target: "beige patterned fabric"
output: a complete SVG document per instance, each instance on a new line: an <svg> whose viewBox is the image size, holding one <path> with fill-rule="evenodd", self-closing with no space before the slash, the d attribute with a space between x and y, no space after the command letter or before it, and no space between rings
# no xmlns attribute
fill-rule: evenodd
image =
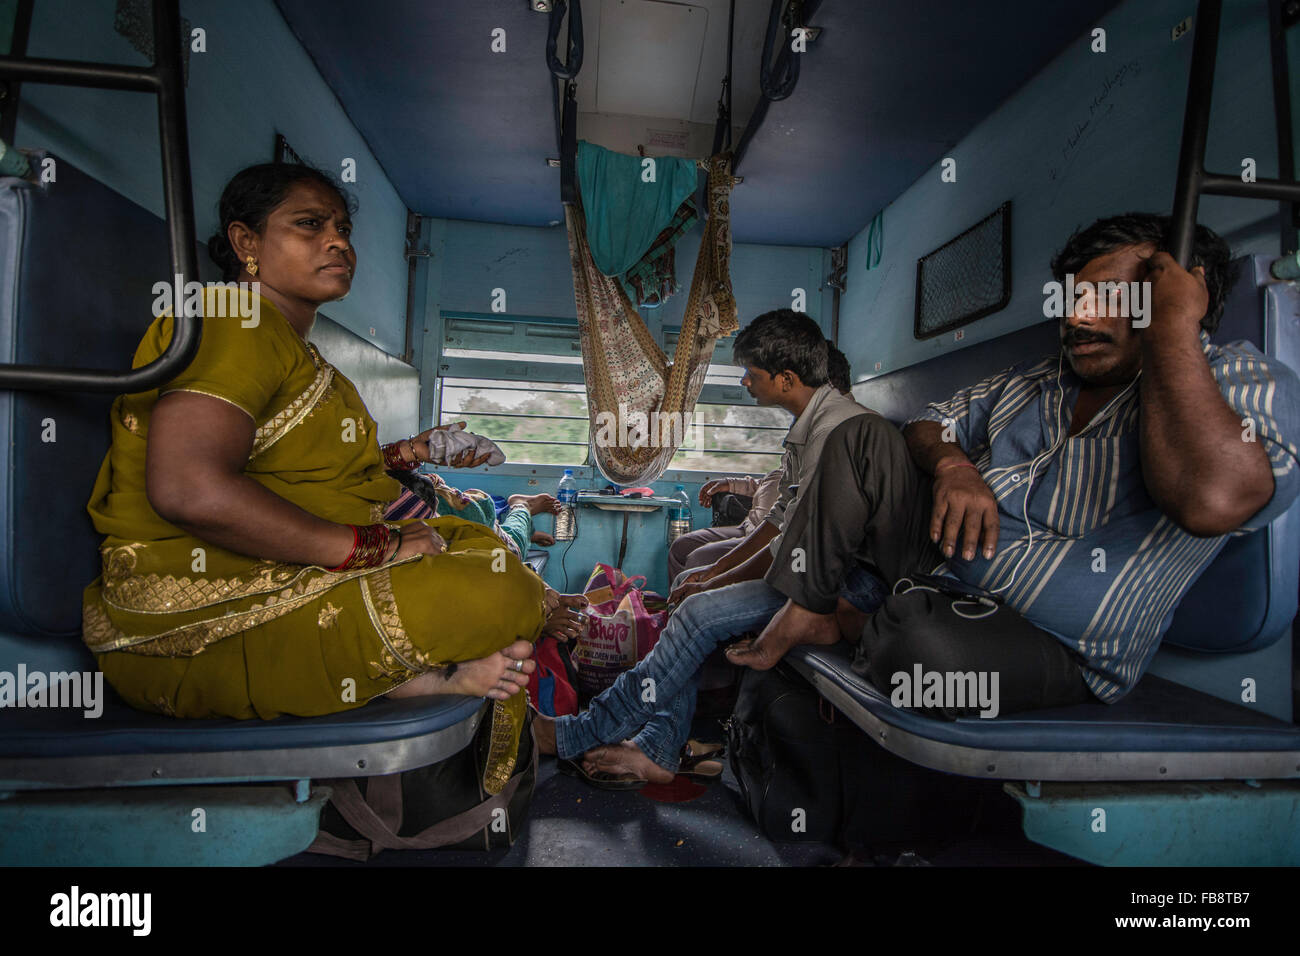
<svg viewBox="0 0 1300 956"><path fill-rule="evenodd" d="M586 224L580 203L565 207L588 402L593 453L597 466L610 481L622 485L646 484L661 475L674 455L701 390L716 340L737 331L738 321L729 272L731 245L729 198L732 182L729 153L708 160L708 215L675 354L671 363L630 301L618 278L603 275L594 263L586 240ZM621 405L624 421L643 414L649 427L644 430L601 427L602 412L617 421ZM665 427L677 415L681 429ZM616 441L598 440L616 431Z"/></svg>

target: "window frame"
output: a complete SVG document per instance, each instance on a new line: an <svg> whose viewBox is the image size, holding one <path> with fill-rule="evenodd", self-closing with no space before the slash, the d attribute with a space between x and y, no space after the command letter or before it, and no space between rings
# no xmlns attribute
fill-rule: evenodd
<svg viewBox="0 0 1300 956"><path fill-rule="evenodd" d="M526 386L552 384L585 384L584 366L546 361L546 356L581 356L577 319L512 313L485 313L460 310L440 310L438 353L434 386L433 425L442 422L444 379L475 379ZM464 471L512 475L561 476L566 468L573 469L576 476L597 480L599 472L587 451L581 463L562 465L508 462L497 467L482 466ZM705 384L696 404L756 406L756 403L739 381L735 385ZM697 483L732 472L669 467L656 481ZM539 355L537 362L513 358L495 359L446 355L449 349L510 352ZM667 325L660 328L659 341L668 345L665 353L672 355L680 326ZM525 348L531 332L535 340L549 340L555 350L529 353ZM504 347L502 339L494 342L484 337L493 324L519 348ZM572 337L562 334L548 335L544 331L572 329ZM553 344L563 341L573 343L567 350ZM729 340L720 340L728 345L725 358L730 359ZM709 426L738 429L745 426ZM482 332L472 327L482 322ZM775 430L776 426L759 426ZM514 327L507 332L502 326Z"/></svg>

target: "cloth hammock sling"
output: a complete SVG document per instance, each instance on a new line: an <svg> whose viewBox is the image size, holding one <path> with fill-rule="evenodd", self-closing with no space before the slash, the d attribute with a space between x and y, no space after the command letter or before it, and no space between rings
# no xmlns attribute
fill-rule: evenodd
<svg viewBox="0 0 1300 956"><path fill-rule="evenodd" d="M663 473L683 439L702 386L717 340L738 330L738 320L729 271L731 247L729 196L733 184L728 153L708 160L708 214L673 361L669 360L632 304L619 279L602 274L591 257L581 200L565 208L589 413L594 462L609 481L621 485L647 484Z"/></svg>

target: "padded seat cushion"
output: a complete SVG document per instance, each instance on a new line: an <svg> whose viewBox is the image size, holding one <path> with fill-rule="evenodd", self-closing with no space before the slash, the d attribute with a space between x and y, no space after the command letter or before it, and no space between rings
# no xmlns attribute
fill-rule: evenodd
<svg viewBox="0 0 1300 956"><path fill-rule="evenodd" d="M183 720L144 713L125 705L106 684L104 711L98 719L87 719L79 709L6 709L0 728L0 758L39 758L207 753L349 746L376 744L443 731L471 718L483 704L483 699L458 696L391 700L384 697L348 712L312 718L284 717L269 721Z"/></svg>
<svg viewBox="0 0 1300 956"><path fill-rule="evenodd" d="M830 647L798 647L788 656L798 669L813 672L830 681L882 722L911 734L940 743L986 750L1069 752L1157 751L1161 752L1300 751L1300 727L1147 674L1130 694L1112 706L1096 702L985 719L973 717L950 722L893 706L887 696L851 670L852 646L844 641Z"/></svg>

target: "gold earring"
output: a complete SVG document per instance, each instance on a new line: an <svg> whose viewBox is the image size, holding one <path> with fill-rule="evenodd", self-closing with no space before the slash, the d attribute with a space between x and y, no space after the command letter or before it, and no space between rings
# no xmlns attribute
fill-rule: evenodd
<svg viewBox="0 0 1300 956"><path fill-rule="evenodd" d="M256 258L250 255L246 260L246 270L250 275L255 276L258 271L258 266Z"/></svg>

